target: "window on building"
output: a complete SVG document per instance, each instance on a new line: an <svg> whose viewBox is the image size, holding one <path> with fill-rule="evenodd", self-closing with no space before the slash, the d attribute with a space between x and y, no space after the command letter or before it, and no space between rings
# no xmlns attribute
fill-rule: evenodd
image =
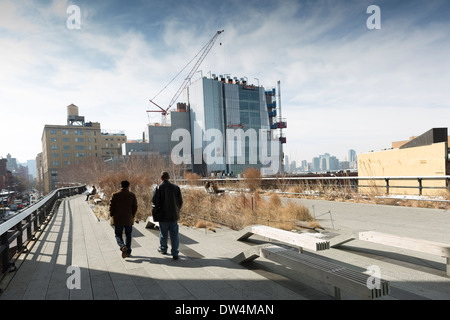
<svg viewBox="0 0 450 320"><path fill-rule="evenodd" d="M67 130L62 130L62 134L65 135L69 135L69 131Z"/></svg>

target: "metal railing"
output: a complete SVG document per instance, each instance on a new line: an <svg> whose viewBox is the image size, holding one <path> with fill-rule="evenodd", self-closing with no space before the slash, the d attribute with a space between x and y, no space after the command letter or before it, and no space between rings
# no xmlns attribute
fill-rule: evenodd
<svg viewBox="0 0 450 320"><path fill-rule="evenodd" d="M14 267L14 263L11 262L15 254L26 251L26 242L35 240L35 233L39 231L48 217L54 210L58 199L82 193L86 190L86 186L79 186L75 187L63 188L55 190L36 203L9 218L0 225L0 256L2 267L2 273L6 272L12 267ZM12 249L10 245L16 240L16 246Z"/></svg>
<svg viewBox="0 0 450 320"><path fill-rule="evenodd" d="M375 181L384 181L384 185L378 185L374 184L368 185L363 185L359 184L358 187L367 187L371 188L373 187L384 188L387 195L390 195L390 188L401 188L406 189L410 188L414 189L418 189L418 195L422 195L424 189L433 189L450 190L450 176L421 176L413 177L395 176L389 177L359 177L358 180ZM389 183L393 181L417 181L417 185L392 185ZM445 181L445 186L424 186L424 181Z"/></svg>
<svg viewBox="0 0 450 320"><path fill-rule="evenodd" d="M385 194L392 194L391 190L395 188L402 189L418 189L418 195L422 195L424 189L446 190L450 191L450 175L444 176L387 176L369 177L347 176L325 176L303 177L264 177L260 179L262 188L283 188L291 186L297 186L302 183L308 186L316 186L320 184L323 186L338 187L347 187L358 193L360 188L379 188L384 189ZM227 183L237 183L245 182L247 178L224 178L210 177L198 180L203 183L207 181L213 180L218 183L223 185ZM407 184L401 185L397 184L393 185L392 181L416 181L416 185ZM442 181L441 186L435 185L424 185L425 181ZM187 179L175 179L180 182L187 182ZM379 184L379 181L384 182Z"/></svg>

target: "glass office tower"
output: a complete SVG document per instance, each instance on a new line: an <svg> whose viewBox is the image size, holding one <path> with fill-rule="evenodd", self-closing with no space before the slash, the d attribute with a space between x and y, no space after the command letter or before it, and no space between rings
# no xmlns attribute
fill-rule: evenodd
<svg viewBox="0 0 450 320"><path fill-rule="evenodd" d="M211 79L204 77L194 82L188 87L186 92L190 110L193 163L194 172L210 175L211 173L236 174L242 173L247 168L252 167L260 169L265 166L260 156L262 144L267 144L272 140L270 131L269 116L264 88L246 84L247 81L221 77L217 77L213 75Z"/></svg>

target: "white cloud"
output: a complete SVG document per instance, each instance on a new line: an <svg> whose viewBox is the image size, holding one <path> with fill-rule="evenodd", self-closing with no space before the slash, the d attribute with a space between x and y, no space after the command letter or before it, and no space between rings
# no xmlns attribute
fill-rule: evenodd
<svg viewBox="0 0 450 320"><path fill-rule="evenodd" d="M0 0L0 29L6 30L0 37L0 83L0 109L11 118L20 120L20 129L11 121L0 127L0 134L14 136L19 140L32 139L26 149L12 139L2 143L0 157L10 153L23 162L40 152L40 139L44 124L65 124L66 105L75 103L87 120L101 122L103 128L125 130L129 138L140 138L148 119L146 112L152 106L149 102L219 29L225 30L199 69L205 75L209 72L247 78L252 82L271 87L281 80L283 114L288 122L286 151L302 160L328 152L342 158L350 147L359 152L388 147L392 141L423 133L432 127L448 126L450 97L446 87L450 80L448 23L434 22L417 27L416 20L399 17L386 18L381 30L369 31L365 26L366 13L363 4L356 8L333 3L326 6L312 6L300 1L286 1L270 5L268 10L258 2L220 2L212 11L209 5L190 9L184 6L174 7L169 16L161 16L157 21L158 12L142 10L134 19L148 23L144 26L128 26L134 17L127 10L107 19L106 4L92 5L82 3L82 30L67 30L66 25L68 1L54 1L48 6L29 6L24 3ZM182 81L181 76L155 100L165 107ZM159 120L159 116L151 114L152 120ZM420 12L417 19L427 15Z"/></svg>

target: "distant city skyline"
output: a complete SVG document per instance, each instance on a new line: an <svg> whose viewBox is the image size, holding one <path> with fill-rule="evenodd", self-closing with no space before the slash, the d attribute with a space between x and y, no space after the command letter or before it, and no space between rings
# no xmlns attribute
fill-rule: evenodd
<svg viewBox="0 0 450 320"><path fill-rule="evenodd" d="M352 149L348 149L347 154L344 158L340 158L335 155L325 152L321 154L315 156L311 159L292 159L289 155L285 154L285 168L290 168L285 171L289 172L289 169L292 171L292 163L294 163L297 170L300 171L334 171L350 169L357 169L357 155L356 151ZM322 160L327 158L332 159L324 163L320 163L321 159ZM319 162L315 163L315 161L319 161ZM324 165L324 167L320 166Z"/></svg>
<svg viewBox="0 0 450 320"><path fill-rule="evenodd" d="M371 14L366 11L374 2L369 0L319 1L294 0L202 1L197 0L107 1L70 0L48 1L0 0L0 102L2 113L0 154L11 153L22 162L33 159L42 151L42 129L47 124L63 124L67 105L73 103L80 107L89 121L100 122L105 129L124 131L130 140L140 139L148 123L162 120L159 115L147 113L152 98L185 66L218 30L224 31L192 80L213 73L247 78L249 82L270 89L280 81L282 114L287 121L285 153L298 161L326 152L344 158L349 146L361 153L388 148L392 141L405 140L435 127L448 127L450 92L446 86L450 81L450 19L450 2L443 0L420 1L380 0L376 4L380 9L379 28L370 28ZM154 101L160 105L167 106L190 67Z"/></svg>

